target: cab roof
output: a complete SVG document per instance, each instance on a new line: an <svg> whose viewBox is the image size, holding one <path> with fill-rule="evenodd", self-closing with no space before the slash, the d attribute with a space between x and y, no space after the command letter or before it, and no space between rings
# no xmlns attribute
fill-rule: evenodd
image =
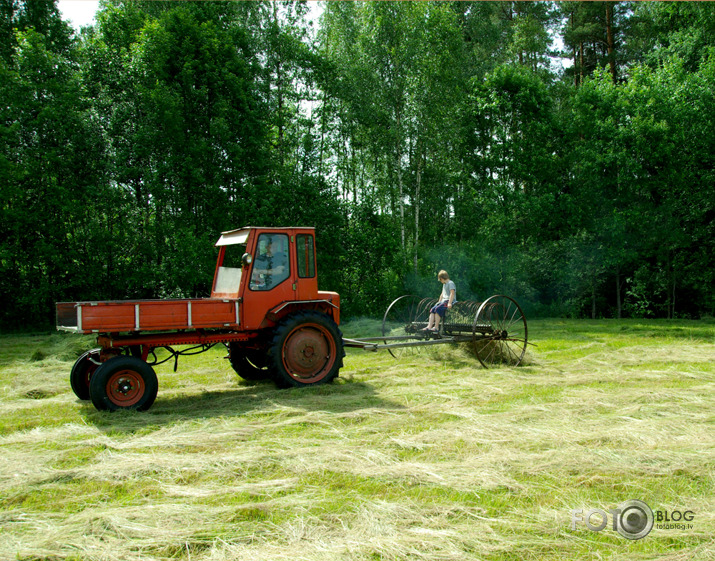
<svg viewBox="0 0 715 561"><path fill-rule="evenodd" d="M291 230L299 230L314 231L315 227L262 227L249 226L238 229L222 232L221 236L215 245L218 246L222 246L242 244L246 243L249 234L251 230L259 230L269 232L285 232Z"/></svg>

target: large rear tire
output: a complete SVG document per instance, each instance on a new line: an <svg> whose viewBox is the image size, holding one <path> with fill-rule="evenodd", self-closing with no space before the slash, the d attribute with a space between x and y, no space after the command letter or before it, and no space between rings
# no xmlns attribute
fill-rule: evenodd
<svg viewBox="0 0 715 561"><path fill-rule="evenodd" d="M289 316L278 325L269 350L269 357L271 361L276 384L280 387L302 387L326 383L338 376L345 354L342 342L342 335L337 325L328 315L315 311L308 311Z"/></svg>
<svg viewBox="0 0 715 561"><path fill-rule="evenodd" d="M100 411L132 410L145 411L152 405L156 398L158 391L158 380L153 368L141 359L131 356L115 356L103 363L94 373L90 381L90 394L93 405Z"/></svg>

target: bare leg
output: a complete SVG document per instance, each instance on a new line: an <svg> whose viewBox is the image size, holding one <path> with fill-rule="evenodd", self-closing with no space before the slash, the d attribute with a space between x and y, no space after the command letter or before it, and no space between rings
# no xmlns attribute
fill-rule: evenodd
<svg viewBox="0 0 715 561"><path fill-rule="evenodd" d="M433 329L434 324L435 322L435 318L436 314L432 312L429 316L429 319L427 327L422 330L424 331Z"/></svg>
<svg viewBox="0 0 715 561"><path fill-rule="evenodd" d="M439 330L439 328L441 320L441 316L437 314L433 314L435 315L434 324L434 328L435 330Z"/></svg>

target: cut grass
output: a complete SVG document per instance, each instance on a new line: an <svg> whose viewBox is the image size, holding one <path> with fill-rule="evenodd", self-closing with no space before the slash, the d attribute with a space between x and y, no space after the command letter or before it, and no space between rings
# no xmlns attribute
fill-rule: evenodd
<svg viewBox="0 0 715 561"><path fill-rule="evenodd" d="M249 384L236 378L221 348L183 359L176 374L171 361L157 368L160 384L158 400L148 413L101 413L73 396L67 379L74 358L94 344L91 339L59 335L0 336L0 559L160 560L299 559L309 560L576 559L712 559L715 555L715 413L715 323L707 322L541 320L529 322L532 341L525 367L484 370L465 347L437 347L398 362L387 353L349 350L340 378L331 385L279 392L271 383ZM571 526L571 509L612 509L628 499L642 499L656 511L694 511L693 528L655 529L645 538L633 542L608 529L601 532ZM364 319L341 327L348 338L380 334L379 322Z"/></svg>

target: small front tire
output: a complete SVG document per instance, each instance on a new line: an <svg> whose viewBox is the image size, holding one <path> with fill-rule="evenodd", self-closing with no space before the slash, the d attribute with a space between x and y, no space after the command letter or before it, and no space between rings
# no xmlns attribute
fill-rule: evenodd
<svg viewBox="0 0 715 561"><path fill-rule="evenodd" d="M258 349L245 348L234 342L229 344L229 360L235 372L242 378L247 381L258 381L270 379L272 375L268 359L265 352Z"/></svg>
<svg viewBox="0 0 715 561"><path fill-rule="evenodd" d="M90 381L90 394L93 405L100 411L133 410L144 411L150 408L156 398L158 391L158 380L153 368L141 359L130 356L116 356L103 363L94 373Z"/></svg>
<svg viewBox="0 0 715 561"><path fill-rule="evenodd" d="M86 352L79 357L72 367L70 375L70 381L71 387L76 396L81 400L90 400L90 381L92 376L99 366L99 355L101 349L97 348Z"/></svg>

